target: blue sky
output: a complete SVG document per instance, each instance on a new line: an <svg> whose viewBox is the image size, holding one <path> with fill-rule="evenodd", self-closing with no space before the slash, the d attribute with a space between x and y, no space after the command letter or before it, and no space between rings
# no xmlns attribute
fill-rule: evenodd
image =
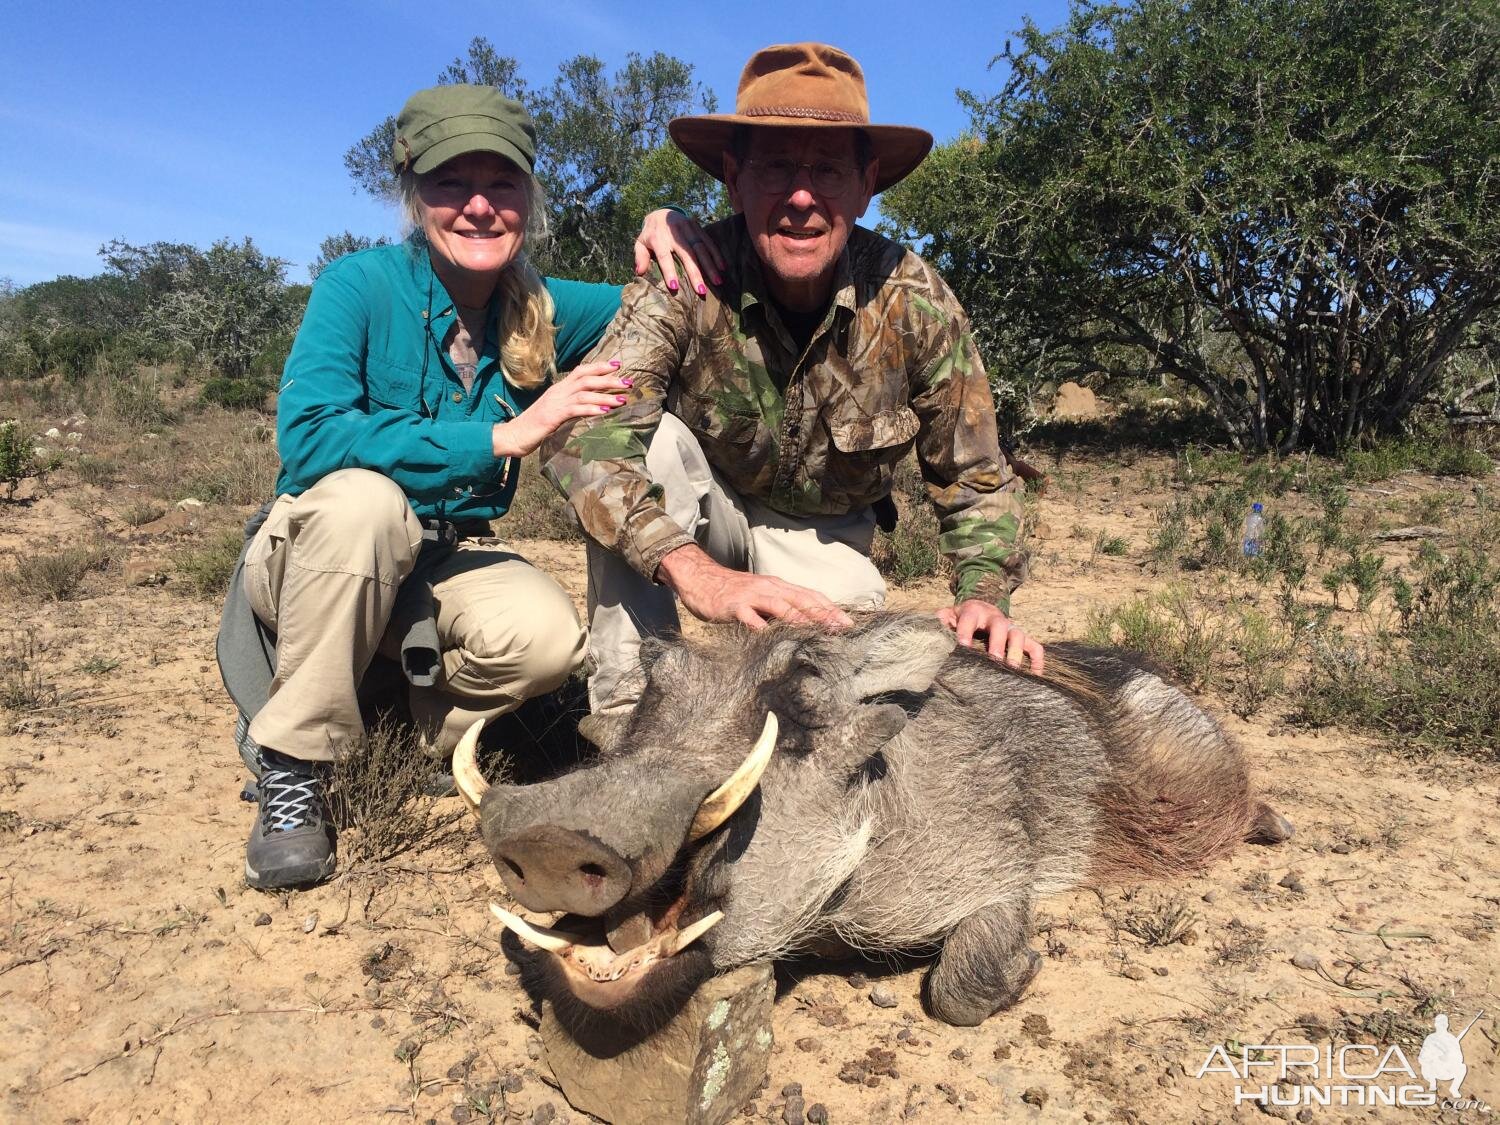
<svg viewBox="0 0 1500 1125"><path fill-rule="evenodd" d="M395 233L395 213L354 190L341 161L344 151L481 34L519 63L531 85L549 84L559 62L581 53L597 54L612 71L631 52L666 51L694 64L697 75L730 109L741 66L754 48L775 42L821 39L849 50L865 67L874 120L923 126L945 140L967 123L953 91L994 92L1003 78L987 64L1026 15L1048 28L1066 16L1066 0L922 0L918 3L783 3L652 5L582 0L520 0L507 4L331 0L300 3L221 2L54 3L6 0L0 26L0 274L22 285L64 274L96 274L99 244L117 237L133 243L167 240L207 245L218 238L251 236L262 249L292 261L290 278L301 282L322 238L346 228L363 234Z"/></svg>

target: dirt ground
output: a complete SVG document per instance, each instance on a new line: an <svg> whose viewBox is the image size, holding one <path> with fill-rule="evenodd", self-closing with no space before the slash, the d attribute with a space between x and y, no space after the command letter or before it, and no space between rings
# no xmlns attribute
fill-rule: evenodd
<svg viewBox="0 0 1500 1125"><path fill-rule="evenodd" d="M54 701L0 714L0 1114L15 1121L585 1121L550 1084L537 1050L535 1007L509 972L486 901L504 894L469 823L459 818L424 849L304 892L274 895L246 889L241 864L253 808L237 799L244 773L231 745L233 718L213 661L217 606L184 593L182 583L127 585L156 570L172 575L172 558L208 528L234 526L243 510L211 507L196 517L201 528L136 532L119 519L129 494L80 486L0 507L0 566L70 544L100 528L116 543L114 561L72 601L0 605L7 651L58 690ZM1037 945L1047 964L1023 1002L976 1029L953 1029L926 1018L917 999L922 968L800 964L781 973L770 1078L745 1118L795 1122L784 1091L793 1083L834 1122L1013 1120L1188 1122L1259 1118L1222 1072L1195 1078L1213 1045L1392 1042L1417 1066L1417 1049L1442 1011L1457 1031L1485 1009L1463 1041L1466 1098L1500 1105L1500 940L1500 771L1456 758L1407 759L1344 735L1286 727L1273 703L1246 722L1206 697L1247 751L1259 786L1298 829L1282 848L1248 848L1183 884L1083 889L1045 901ZM1146 460L1073 478L1041 499L1034 574L1016 612L1045 641L1081 635L1089 613L1159 584L1141 565L1148 511L1167 497L1142 491L1164 465ZM1485 1109L1329 1108L1306 1110L1298 1120L1489 1120ZM581 548L558 543L517 544L582 600ZM1132 923L1179 912L1180 941L1154 947L1131 935ZM1410 475L1357 495L1360 505L1437 486ZM940 605L946 593L936 582L896 592L896 605ZM1093 537L1123 527L1131 544L1123 557L1098 554ZM894 1008L871 1003L874 986L894 994Z"/></svg>

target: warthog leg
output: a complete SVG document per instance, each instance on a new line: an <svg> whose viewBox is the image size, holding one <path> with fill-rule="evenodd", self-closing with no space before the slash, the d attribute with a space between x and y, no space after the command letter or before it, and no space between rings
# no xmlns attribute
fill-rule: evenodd
<svg viewBox="0 0 1500 1125"><path fill-rule="evenodd" d="M926 1003L933 1016L955 1026L974 1026L1017 1001L1041 967L1042 958L1028 947L1031 931L1031 903L1029 897L1019 901L988 907L964 919L947 939L926 980Z"/></svg>

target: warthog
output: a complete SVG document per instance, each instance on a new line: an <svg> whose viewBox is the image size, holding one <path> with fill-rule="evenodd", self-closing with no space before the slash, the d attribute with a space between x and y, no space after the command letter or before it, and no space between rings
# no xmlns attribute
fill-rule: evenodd
<svg viewBox="0 0 1500 1125"><path fill-rule="evenodd" d="M473 764L477 726L455 756L455 776L481 821L483 839L510 893L527 911L566 913L544 927L492 906L510 930L541 951L525 957L539 986L563 1005L650 1019L716 971L793 953L935 953L924 999L936 1018L970 1026L1015 1003L1041 966L1029 943L1036 898L1082 882L1170 876L1200 867L1244 841L1280 842L1292 826L1251 796L1242 754L1214 720L1184 694L1128 656L1072 644L1051 646L1046 678L1016 672L964 649L930 616L878 614L837 635L797 626L728 633L706 643L659 643L643 657L644 692L634 713L613 723L587 718L581 728L603 751L596 762L550 781L524 786L486 784Z"/></svg>

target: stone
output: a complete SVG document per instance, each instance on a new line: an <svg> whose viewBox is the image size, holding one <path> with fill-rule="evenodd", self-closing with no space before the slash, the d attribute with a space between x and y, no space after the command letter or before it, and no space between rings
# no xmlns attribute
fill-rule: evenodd
<svg viewBox="0 0 1500 1125"><path fill-rule="evenodd" d="M311 913L305 917L302 926L303 933L312 933L316 928L319 917L317 913Z"/></svg>
<svg viewBox="0 0 1500 1125"><path fill-rule="evenodd" d="M178 501L175 506L178 511L193 512L202 511L206 506L205 502L199 499L191 497L187 497Z"/></svg>
<svg viewBox="0 0 1500 1125"><path fill-rule="evenodd" d="M1086 420L1099 418L1101 411L1097 398L1092 390L1069 380L1060 386L1053 404L1052 417L1059 419Z"/></svg>
<svg viewBox="0 0 1500 1125"><path fill-rule="evenodd" d="M829 1117L827 1108L821 1103L815 1103L806 1110L806 1118L809 1125L827 1125Z"/></svg>
<svg viewBox="0 0 1500 1125"><path fill-rule="evenodd" d="M874 1006L887 1009L897 1007L898 999L890 989L881 983L871 988L867 996Z"/></svg>
<svg viewBox="0 0 1500 1125"><path fill-rule="evenodd" d="M699 988L665 1025L644 1039L594 1018L576 1027L566 1026L551 1002L544 1002L541 1029L545 1058L563 1095L575 1108L617 1125L640 1125L668 1121L692 1125L724 1125L754 1098L766 1076L773 1042L771 1022L775 991L771 966L758 963L711 979Z"/></svg>
<svg viewBox="0 0 1500 1125"><path fill-rule="evenodd" d="M165 568L159 561L140 559L130 559L123 566L123 580L127 587L141 587L163 585L169 580Z"/></svg>
<svg viewBox="0 0 1500 1125"><path fill-rule="evenodd" d="M1141 981L1146 980L1148 975L1145 969L1138 965L1130 965L1123 969L1122 975L1128 979L1135 981Z"/></svg>
<svg viewBox="0 0 1500 1125"><path fill-rule="evenodd" d="M253 924L254 926L259 927L267 926L271 925L272 920L269 914L263 912L257 916Z"/></svg>
<svg viewBox="0 0 1500 1125"><path fill-rule="evenodd" d="M862 972L853 972L848 976L847 981L850 986L857 990L865 988L868 984L868 977Z"/></svg>
<svg viewBox="0 0 1500 1125"><path fill-rule="evenodd" d="M136 537L145 537L157 535L186 533L199 527L200 517L192 511L181 510L168 513L158 519L139 526L135 530Z"/></svg>
<svg viewBox="0 0 1500 1125"><path fill-rule="evenodd" d="M802 1095L798 1093L787 1097L783 1109L782 1115L785 1125L805 1125L806 1121L805 1112L805 1101Z"/></svg>
<svg viewBox="0 0 1500 1125"><path fill-rule="evenodd" d="M1021 1100L1040 1109L1044 1107L1048 1099L1047 1091L1038 1087L1029 1087L1022 1093Z"/></svg>
<svg viewBox="0 0 1500 1125"><path fill-rule="evenodd" d="M1299 874L1295 872L1289 872L1278 881L1277 885L1294 893L1301 893L1305 892L1305 885Z"/></svg>
<svg viewBox="0 0 1500 1125"><path fill-rule="evenodd" d="M1320 960L1316 955L1308 951L1300 951L1291 958L1291 962L1295 967L1308 971L1317 971L1320 967Z"/></svg>

